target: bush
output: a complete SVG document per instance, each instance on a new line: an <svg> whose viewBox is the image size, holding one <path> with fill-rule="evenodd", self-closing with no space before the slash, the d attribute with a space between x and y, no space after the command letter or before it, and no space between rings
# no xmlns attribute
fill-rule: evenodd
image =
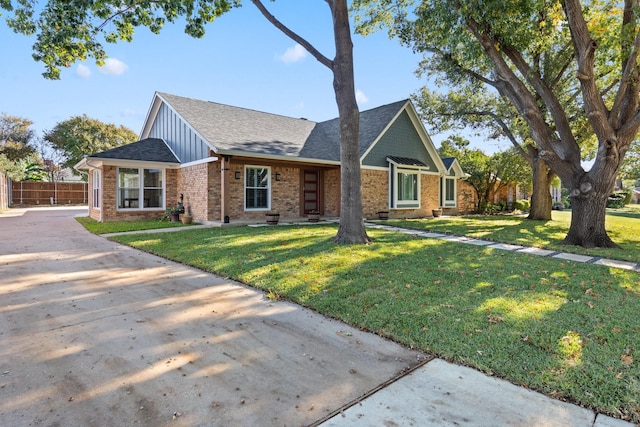
<svg viewBox="0 0 640 427"><path fill-rule="evenodd" d="M515 210L519 210L525 212L525 211L529 211L530 207L530 201L527 199L520 199L522 200L517 200L513 202L513 209Z"/></svg>
<svg viewBox="0 0 640 427"><path fill-rule="evenodd" d="M626 194L624 193L613 193L615 194L611 194L608 198L607 204L607 208L611 208L616 209L622 208L625 206L625 202Z"/></svg>

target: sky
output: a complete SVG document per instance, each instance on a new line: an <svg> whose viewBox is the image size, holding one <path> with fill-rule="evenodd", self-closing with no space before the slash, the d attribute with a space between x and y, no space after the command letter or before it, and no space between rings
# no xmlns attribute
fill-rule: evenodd
<svg viewBox="0 0 640 427"><path fill-rule="evenodd" d="M251 2L245 1L243 7L232 10L209 25L204 39L194 39L184 33L184 25L168 23L158 36L145 28L138 28L131 43L103 44L109 58L103 67L97 67L92 59L74 64L61 72L61 80L48 80L43 77L44 65L34 61L31 55L35 37L14 34L6 25L4 13L0 20L0 50L4 63L0 70L0 112L30 119L38 135L54 128L57 123L82 114L107 123L126 126L139 135L153 96L157 91L293 117L302 117L318 122L334 118L338 115L330 70L268 22ZM384 31L366 37L353 34L356 91L360 110L365 110L408 98L426 83L414 74L421 57L395 40L390 40ZM330 11L324 0L279 0L265 3L272 14L312 44L324 55L332 59L335 54ZM489 152L496 150L496 142L482 142L482 148ZM430 134L436 146L447 136Z"/></svg>

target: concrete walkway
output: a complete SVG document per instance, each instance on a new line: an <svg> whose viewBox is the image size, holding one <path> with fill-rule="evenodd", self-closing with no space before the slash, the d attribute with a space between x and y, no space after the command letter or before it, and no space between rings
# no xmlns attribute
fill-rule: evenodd
<svg viewBox="0 0 640 427"><path fill-rule="evenodd" d="M544 396L502 380L416 352L289 303L269 300L260 292L231 281L123 246L86 232L72 217L83 211L35 209L0 214L0 425L96 426L119 425L177 426L507 426L624 427L632 424ZM443 235L423 234L424 238L439 238L527 253L526 248ZM377 223L366 225L415 234L419 233Z"/></svg>
<svg viewBox="0 0 640 427"><path fill-rule="evenodd" d="M387 225L381 222L369 222L365 225L369 228L375 228L404 233L421 237L437 239L459 243L489 247L500 250L554 258L576 262L585 263L640 272L640 262L631 262L577 254L556 251L538 248L490 241L463 236L434 232L414 230Z"/></svg>

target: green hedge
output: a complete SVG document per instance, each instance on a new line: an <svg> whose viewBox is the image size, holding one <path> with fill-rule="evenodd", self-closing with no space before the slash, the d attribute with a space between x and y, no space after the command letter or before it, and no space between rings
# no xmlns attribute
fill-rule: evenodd
<svg viewBox="0 0 640 427"><path fill-rule="evenodd" d="M625 204L625 200L627 199L627 193L619 192L617 193L612 194L608 197L607 206L608 208L612 208L616 209L620 208L624 208Z"/></svg>

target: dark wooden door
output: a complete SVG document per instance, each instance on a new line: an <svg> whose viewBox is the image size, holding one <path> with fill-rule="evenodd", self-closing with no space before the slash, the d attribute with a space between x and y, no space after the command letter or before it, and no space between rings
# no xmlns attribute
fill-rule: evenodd
<svg viewBox="0 0 640 427"><path fill-rule="evenodd" d="M305 170L303 172L303 194L304 214L307 214L312 211L319 211L320 207L319 204L320 194L319 171Z"/></svg>

